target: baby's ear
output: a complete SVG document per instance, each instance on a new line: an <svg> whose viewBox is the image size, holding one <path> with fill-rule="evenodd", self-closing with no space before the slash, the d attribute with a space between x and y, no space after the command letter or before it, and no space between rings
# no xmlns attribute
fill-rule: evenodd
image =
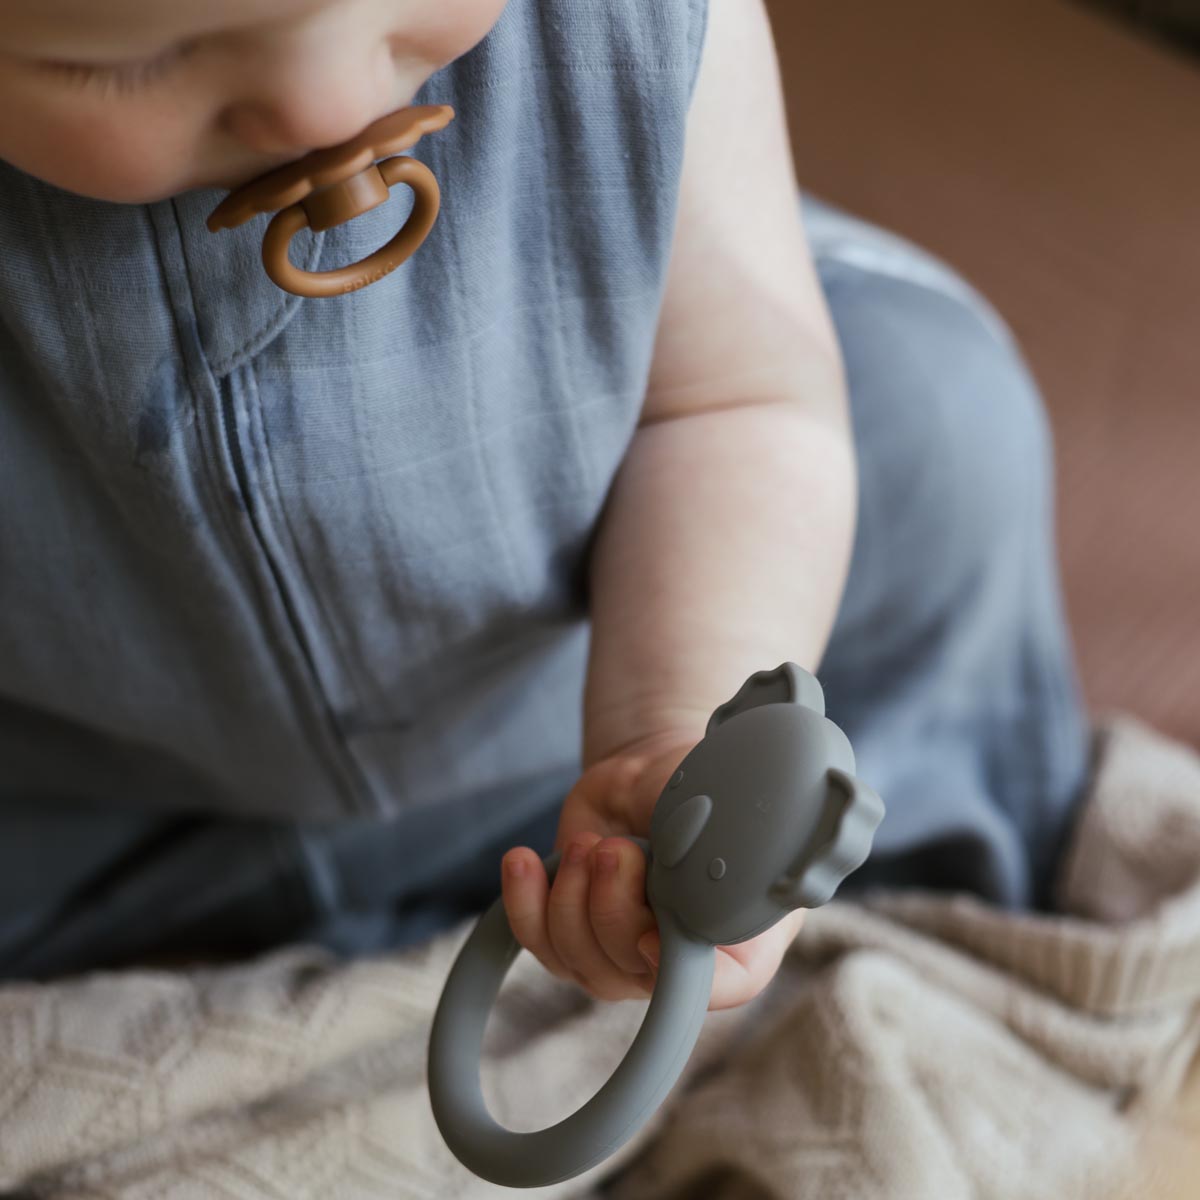
<svg viewBox="0 0 1200 1200"><path fill-rule="evenodd" d="M795 663L787 662L773 670L756 672L742 686L734 697L714 711L707 725L706 734L710 734L723 723L732 717L758 706L773 703L783 703L807 707L823 717L825 713L823 690L815 677Z"/></svg>

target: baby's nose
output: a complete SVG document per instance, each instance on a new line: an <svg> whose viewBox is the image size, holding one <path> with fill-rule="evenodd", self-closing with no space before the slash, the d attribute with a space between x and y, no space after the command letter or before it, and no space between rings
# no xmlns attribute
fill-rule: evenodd
<svg viewBox="0 0 1200 1200"><path fill-rule="evenodd" d="M235 100L220 114L223 129L253 151L268 155L302 155L310 150L335 145L352 138L367 125L396 106L396 82L387 48L354 64L342 57L319 60L315 55L302 62L278 61L243 83Z"/></svg>

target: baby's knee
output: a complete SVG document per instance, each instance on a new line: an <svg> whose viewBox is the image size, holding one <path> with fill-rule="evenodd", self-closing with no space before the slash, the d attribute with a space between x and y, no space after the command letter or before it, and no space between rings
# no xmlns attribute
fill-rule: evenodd
<svg viewBox="0 0 1200 1200"><path fill-rule="evenodd" d="M893 569L906 562L916 577L957 586L1001 553L1004 546L1030 537L1049 520L1050 507L1050 438L1038 392L1007 332L964 288L961 295L898 278L854 270L827 281L831 307L842 339L860 462L861 522L874 527Z"/></svg>

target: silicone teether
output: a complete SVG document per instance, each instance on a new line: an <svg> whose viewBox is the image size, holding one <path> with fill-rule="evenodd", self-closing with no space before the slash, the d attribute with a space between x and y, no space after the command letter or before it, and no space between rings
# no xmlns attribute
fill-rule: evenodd
<svg viewBox="0 0 1200 1200"><path fill-rule="evenodd" d="M259 213L276 213L266 230L262 245L263 264L269 277L282 289L301 296L332 296L354 291L382 279L414 253L432 229L440 207L440 189L431 171L415 159L394 156L416 144L424 134L441 130L454 118L450 106L420 106L400 110L376 121L348 142L317 151L259 177L228 195L209 216L206 227L212 232L240 225ZM310 273L291 264L288 247L295 233L306 227L318 232L346 222L384 203L395 183L404 183L414 191L414 205L408 220L387 244L358 263L328 271Z"/></svg>
<svg viewBox="0 0 1200 1200"><path fill-rule="evenodd" d="M792 663L753 675L733 699L715 711L702 741L690 752L659 797L651 821L646 894L657 921L662 945L657 984L641 1027L624 1060L589 1102L557 1124L528 1134L506 1130L491 1117L482 1096L479 1071L484 1027L505 975L519 951L500 899L480 918L451 969L434 1018L428 1056L429 1091L435 1120L450 1150L475 1174L511 1188L544 1186L576 1176L617 1151L657 1109L678 1078L700 1033L710 994L716 946L737 943L760 934L794 908L824 905L844 878L864 862L884 810L879 796L854 778L854 755L843 732L824 716L823 694L815 678ZM556 853L544 860L551 877L559 864Z"/></svg>

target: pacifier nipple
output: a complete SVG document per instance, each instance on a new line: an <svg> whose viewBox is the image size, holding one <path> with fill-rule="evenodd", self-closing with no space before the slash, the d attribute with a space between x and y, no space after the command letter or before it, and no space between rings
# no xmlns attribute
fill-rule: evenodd
<svg viewBox="0 0 1200 1200"><path fill-rule="evenodd" d="M446 105L408 107L380 119L343 144L313 152L249 182L228 195L209 216L206 227L212 232L238 226L259 213L275 213L263 237L262 258L267 275L284 291L308 297L340 295L366 287L392 272L418 249L434 225L440 205L440 189L431 171L416 159L396 156L415 145L425 133L440 131L454 118L453 109ZM294 266L288 254L292 237L303 228L319 231L343 224L384 203L396 183L406 184L414 192L414 204L408 220L387 244L356 264L314 273Z"/></svg>

